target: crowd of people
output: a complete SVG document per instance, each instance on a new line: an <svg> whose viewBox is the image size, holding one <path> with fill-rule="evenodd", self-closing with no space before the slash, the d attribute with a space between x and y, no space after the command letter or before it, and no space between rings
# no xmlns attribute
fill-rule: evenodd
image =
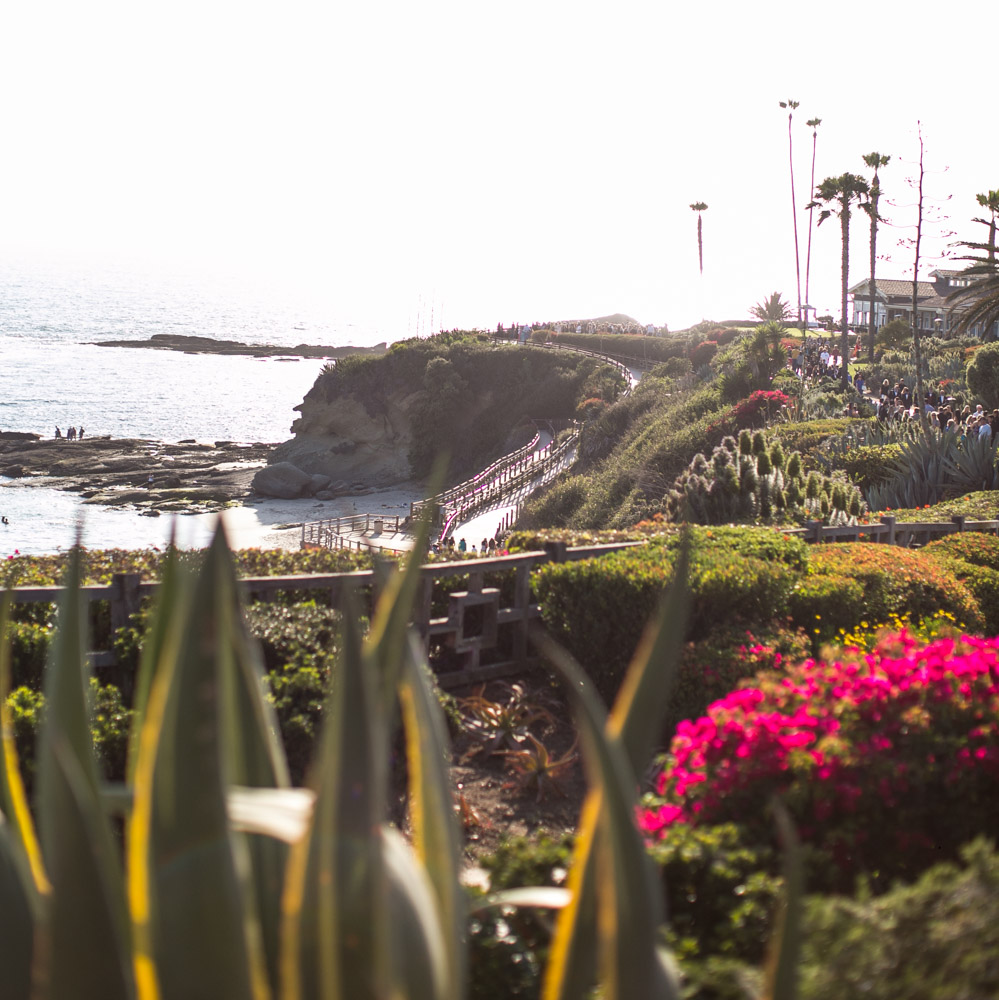
<svg viewBox="0 0 999 1000"><path fill-rule="evenodd" d="M72 426L67 429L65 437L68 440L74 440L78 439L82 440L85 432L82 426L78 428ZM56 425L54 437L58 439L64 438L60 428Z"/></svg>
<svg viewBox="0 0 999 1000"><path fill-rule="evenodd" d="M444 542L434 541L431 546L432 551L436 553L448 552L452 553L456 551L464 553L468 551L481 554L495 554L497 550L497 543L495 538L483 538L479 548L473 543L469 549L465 538L459 538L457 545L453 536L449 536Z"/></svg>
<svg viewBox="0 0 999 1000"><path fill-rule="evenodd" d="M948 396L936 388L930 387L924 390L923 407L930 426L960 436L961 440L972 438L999 440L999 409L987 412L982 404L962 405L952 396ZM868 385L864 373L859 371L854 374L847 373L847 382L853 385L859 395L873 406L875 415L882 421L920 420L919 405L915 389L902 377L893 383L886 377L879 387ZM788 365L807 384L815 384L825 378L838 379L842 377L843 358L838 348L820 340L792 351ZM857 402L850 402L844 412L844 416L863 416Z"/></svg>

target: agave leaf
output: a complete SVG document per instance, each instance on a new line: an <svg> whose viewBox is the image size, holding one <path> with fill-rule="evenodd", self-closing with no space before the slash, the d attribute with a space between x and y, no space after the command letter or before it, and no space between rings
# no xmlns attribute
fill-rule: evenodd
<svg viewBox="0 0 999 1000"><path fill-rule="evenodd" d="M11 685L11 652L7 630L10 619L10 595L5 594L0 610L0 735L2 755L0 759L0 812L9 819L6 834L9 839L13 859L18 867L36 919L40 914L41 897L50 891L34 826L21 775L10 712L7 702Z"/></svg>
<svg viewBox="0 0 999 1000"><path fill-rule="evenodd" d="M169 633L167 615L154 615L144 643L136 676L133 699L133 712L128 745L126 773L126 783L133 784L141 731L155 667L164 655L164 648L170 639L176 640L177 636ZM178 589L181 579L177 552L172 538L162 565L160 585L157 598L160 606L173 607L179 599Z"/></svg>
<svg viewBox="0 0 999 1000"><path fill-rule="evenodd" d="M446 761L448 743L443 715L430 687L420 647L411 631L399 689L406 739L414 849L425 870L433 891L438 913L435 922L443 939L439 947L447 959L447 990L438 995L455 1000L464 995L466 957L465 944L465 897L458 878L460 863L460 840Z"/></svg>
<svg viewBox="0 0 999 1000"><path fill-rule="evenodd" d="M255 788L237 787L229 789L227 797L227 810L233 829L240 832L264 835L290 845L301 839L307 831L315 801L315 792L306 788Z"/></svg>
<svg viewBox="0 0 999 1000"><path fill-rule="evenodd" d="M800 843L790 817L785 807L778 800L774 810L780 839L784 852L784 871L785 887L768 953L763 997L767 1000L796 1000L798 993L799 966L802 941L802 919L804 895L804 868Z"/></svg>
<svg viewBox="0 0 999 1000"><path fill-rule="evenodd" d="M436 889L432 884L426 868L418 863L411 850L398 832L386 825L381 828L380 840L388 886L391 926L388 956L391 968L390 997L405 997L409 1000L441 1000L464 995L455 992L453 981L454 951L464 951L448 934L449 929L440 922L441 910Z"/></svg>
<svg viewBox="0 0 999 1000"><path fill-rule="evenodd" d="M14 841L17 835L11 836L11 827L0 812L0 966L3 970L4 994L14 1000L28 1000L31 993L33 955L35 946L36 908L32 906L30 891L25 885L23 856Z"/></svg>
<svg viewBox="0 0 999 1000"><path fill-rule="evenodd" d="M468 911L472 915L494 907L510 906L560 910L568 906L572 900L572 892L566 888L547 886L532 886L511 889L489 894L471 902Z"/></svg>
<svg viewBox="0 0 999 1000"><path fill-rule="evenodd" d="M50 891L20 775L7 699L10 688L10 643L7 634L9 619L10 596L5 594L0 610L0 749L0 894L0 966L3 970L5 987L13 998L27 998L30 992L32 963L36 936L42 915L42 897Z"/></svg>
<svg viewBox="0 0 999 1000"><path fill-rule="evenodd" d="M278 738L279 726L271 704L265 698L265 671L258 645L250 635L241 612L234 565L226 548L226 579L230 587L226 602L226 630L228 655L219 659L222 698L223 768L227 783L271 789L288 789L290 782L284 750ZM287 844L272 837L251 835L236 845L237 850L245 850L249 871L244 873L256 910L256 920L249 923L248 930L253 934L259 926L260 940L271 988L277 990L281 934L280 900L288 855Z"/></svg>
<svg viewBox="0 0 999 1000"><path fill-rule="evenodd" d="M385 781L386 728L375 686L372 661L363 655L351 593L345 593L343 650L337 665L317 763L312 779L316 789L316 800L307 835L291 849L282 907L284 918L281 959L281 995L288 1000L352 997L361 1000L386 995L384 985L388 972L388 891L380 841L374 834L380 827L386 804Z"/></svg>
<svg viewBox="0 0 999 1000"><path fill-rule="evenodd" d="M233 622L238 610L233 572L223 532L218 530L193 587L181 587L158 606L170 638L163 644L149 695L136 763L135 798L129 833L130 898L137 939L137 969L144 996L153 985L152 963L164 998L263 997L268 993L251 908L244 905L243 883L249 875L244 845L230 833L226 811L223 739L219 720L226 670L231 671Z"/></svg>
<svg viewBox="0 0 999 1000"><path fill-rule="evenodd" d="M621 746L635 774L643 769L653 746L676 675L689 612L689 586L690 537L686 535L682 541L674 572L673 582L666 594L656 619L646 631L620 690L607 726L608 738ZM568 886L573 895L573 903L560 913L545 976L544 997L548 1000L565 1000L582 995L592 982L598 931L596 919L597 904L595 884L598 878L594 852L598 822L604 803L599 788L593 788L585 801Z"/></svg>
<svg viewBox="0 0 999 1000"><path fill-rule="evenodd" d="M687 583L690 560L690 533L685 531L674 568L673 583L666 594L656 618L646 630L620 689L608 721L608 735L619 738L635 774L643 771L661 733L663 717L675 684L689 616L690 594Z"/></svg>
<svg viewBox="0 0 999 1000"><path fill-rule="evenodd" d="M37 809L42 853L52 888L46 915L47 948L59 959L49 964L48 998L78 997L82 991L106 998L134 996L130 956L129 932L121 872L114 843L100 802L98 769L91 741L86 694L87 686L84 602L80 592L81 556L78 544L71 552L59 613L59 623L46 673L45 688L47 715L39 740ZM81 970L86 970L86 982L81 983Z"/></svg>
<svg viewBox="0 0 999 1000"><path fill-rule="evenodd" d="M573 707L592 789L587 804L600 803L591 843L585 845L595 852L597 917L600 934L597 945L600 983L608 1000L623 1000L633 997L674 997L663 982L657 949L657 937L661 916L655 878L633 818L636 780L620 741L605 735L606 714L584 673L563 650L544 640L545 655L565 681ZM575 913L572 905L561 913L560 924ZM548 994L557 981L545 981L546 995L565 995L560 992Z"/></svg>
<svg viewBox="0 0 999 1000"><path fill-rule="evenodd" d="M430 519L432 507L428 505L417 524L413 544L404 572L397 572L391 575L378 602L372 619L367 646L377 661L381 687L381 694L386 712L394 699L404 657L407 631L420 581L419 568L426 550L431 526ZM447 465L446 457L438 456L428 482L433 497L442 486Z"/></svg>

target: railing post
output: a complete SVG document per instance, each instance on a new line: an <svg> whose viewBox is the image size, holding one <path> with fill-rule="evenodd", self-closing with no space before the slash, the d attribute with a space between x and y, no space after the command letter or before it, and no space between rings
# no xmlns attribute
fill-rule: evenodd
<svg viewBox="0 0 999 1000"><path fill-rule="evenodd" d="M529 622L530 592L530 578L528 565L519 565L516 570L516 574L514 590L514 606L519 613L517 623L514 627L513 644L513 656L519 663L524 664L527 658Z"/></svg>
<svg viewBox="0 0 999 1000"><path fill-rule="evenodd" d="M811 520L806 523L807 539L811 542L816 543L820 543L822 539L822 534L823 524L821 520Z"/></svg>
<svg viewBox="0 0 999 1000"><path fill-rule="evenodd" d="M955 515L952 517L952 521L957 527L957 531L962 533L966 530L965 527L966 515Z"/></svg>
<svg viewBox="0 0 999 1000"><path fill-rule="evenodd" d="M880 518L881 522L889 526L889 529L886 544L892 545L896 545L896 517L893 515L885 515Z"/></svg>

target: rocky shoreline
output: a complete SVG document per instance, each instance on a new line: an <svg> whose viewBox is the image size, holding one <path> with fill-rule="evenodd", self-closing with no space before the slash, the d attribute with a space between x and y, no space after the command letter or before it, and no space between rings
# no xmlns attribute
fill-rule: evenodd
<svg viewBox="0 0 999 1000"><path fill-rule="evenodd" d="M249 496L252 476L265 464L274 444L245 444L223 440L211 444L187 441L172 444L142 439L85 438L81 440L43 439L39 435L0 434L0 476L34 479L38 485L79 493L85 503L116 507L130 507L154 516L162 512L207 513L221 510Z"/></svg>
<svg viewBox="0 0 999 1000"><path fill-rule="evenodd" d="M311 489L301 484L290 494L253 486L254 477L263 470L283 471L268 464L276 444L223 441L208 443L191 440L171 443L142 439L85 438L81 440L43 439L40 435L3 431L0 435L0 477L30 480L36 485L78 493L85 503L134 510L152 517L164 513L204 514L216 512L254 500L278 497L329 500L345 496L362 497L378 490L372 482L332 482L325 476L322 483L310 483Z"/></svg>
<svg viewBox="0 0 999 1000"><path fill-rule="evenodd" d="M340 347L302 344L291 347L265 344L257 345L228 340L220 340L209 337L166 334L156 334L145 340L111 340L94 342L96 346L163 350L191 353L263 357L291 357L333 359L353 354L370 355L380 355L386 353L387 347L385 342L370 347L348 346Z"/></svg>

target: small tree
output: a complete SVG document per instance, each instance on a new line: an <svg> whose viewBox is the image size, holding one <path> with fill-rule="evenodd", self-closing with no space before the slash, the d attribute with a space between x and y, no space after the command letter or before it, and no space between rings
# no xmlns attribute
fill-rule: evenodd
<svg viewBox="0 0 999 1000"><path fill-rule="evenodd" d="M793 313L789 304L784 301L778 291L774 291L771 295L750 308L750 314L763 322L777 322L783 326L784 321L791 318Z"/></svg>

